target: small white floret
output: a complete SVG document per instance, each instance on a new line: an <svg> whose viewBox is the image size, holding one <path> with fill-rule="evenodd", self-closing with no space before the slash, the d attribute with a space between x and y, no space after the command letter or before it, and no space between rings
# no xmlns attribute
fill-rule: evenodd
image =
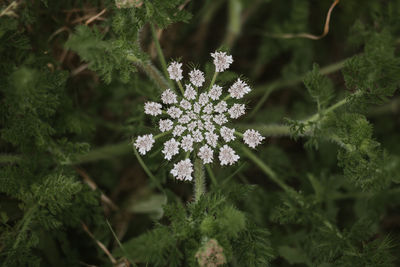
<svg viewBox="0 0 400 267"><path fill-rule="evenodd" d="M254 148L260 144L266 138L262 136L261 135L258 131L251 129L248 130L247 129L243 135L243 137L244 143L248 145L249 147Z"/></svg>
<svg viewBox="0 0 400 267"><path fill-rule="evenodd" d="M177 125L174 129L173 132L173 136L182 136L182 135L186 130L187 128L181 125Z"/></svg>
<svg viewBox="0 0 400 267"><path fill-rule="evenodd" d="M159 122L159 128L161 132L163 132L170 131L173 127L173 122L171 120L167 119L161 119Z"/></svg>
<svg viewBox="0 0 400 267"><path fill-rule="evenodd" d="M222 125L228 122L228 121L225 115L223 114L219 114L215 116L214 116L213 120L215 120L213 121L219 125Z"/></svg>
<svg viewBox="0 0 400 267"><path fill-rule="evenodd" d="M204 75L203 72L197 69L193 69L189 74L190 78L190 82L194 85L198 87L201 87L205 81Z"/></svg>
<svg viewBox="0 0 400 267"><path fill-rule="evenodd" d="M229 68L230 64L234 63L233 62L233 59L231 55L227 55L226 52L214 52L216 53L211 53L211 55L214 59L214 61L213 61L216 68L216 72L222 72L227 69Z"/></svg>
<svg viewBox="0 0 400 267"><path fill-rule="evenodd" d="M203 109L203 112L206 114L210 114L214 111L212 103L207 104Z"/></svg>
<svg viewBox="0 0 400 267"><path fill-rule="evenodd" d="M228 90L228 91L233 98L239 99L243 98L243 96L251 91L250 87L244 82L240 79L238 79Z"/></svg>
<svg viewBox="0 0 400 267"><path fill-rule="evenodd" d="M198 130L193 131L193 136L194 142L198 143L203 141L204 138L202 133L201 131L197 129Z"/></svg>
<svg viewBox="0 0 400 267"><path fill-rule="evenodd" d="M148 134L148 135L139 136L136 140L134 144L134 145L138 150L140 154L144 155L149 151L150 151L155 141L152 134Z"/></svg>
<svg viewBox="0 0 400 267"><path fill-rule="evenodd" d="M204 127L206 131L211 132L215 131L215 127L216 128L214 124L212 122L208 121L207 121L204 123ZM200 130L200 127L199 128Z"/></svg>
<svg viewBox="0 0 400 267"><path fill-rule="evenodd" d="M189 84L187 84L186 87L186 89L184 93L184 97L189 100L193 100L196 99L197 95L197 93L195 89Z"/></svg>
<svg viewBox="0 0 400 267"><path fill-rule="evenodd" d="M183 109L188 110L190 110L192 107L191 103L187 100L186 99L182 99L180 103L180 105Z"/></svg>
<svg viewBox="0 0 400 267"><path fill-rule="evenodd" d="M168 89L164 91L161 96L162 102L165 104L173 104L177 103L177 95L170 89Z"/></svg>
<svg viewBox="0 0 400 267"><path fill-rule="evenodd" d="M164 147L162 151L162 152L164 155L165 159L170 160L175 155L179 153L179 142L178 142L173 138L164 143Z"/></svg>
<svg viewBox="0 0 400 267"><path fill-rule="evenodd" d="M218 137L219 136L212 132L206 132L205 134L205 138L207 142L211 147L215 148L217 145Z"/></svg>
<svg viewBox="0 0 400 267"><path fill-rule="evenodd" d="M181 116L178 120L178 122L182 124L186 124L190 122L191 118L190 120L190 116L186 115Z"/></svg>
<svg viewBox="0 0 400 267"><path fill-rule="evenodd" d="M214 84L208 93L209 97L213 100L218 100L220 97L222 93L222 87Z"/></svg>
<svg viewBox="0 0 400 267"><path fill-rule="evenodd" d="M167 70L169 74L171 80L174 80L179 81L183 78L182 73L182 63L174 62L173 62L168 66Z"/></svg>
<svg viewBox="0 0 400 267"><path fill-rule="evenodd" d="M182 112L179 108L175 107L170 107L169 109L168 107L167 113L171 118L175 119L179 118L182 114Z"/></svg>
<svg viewBox="0 0 400 267"><path fill-rule="evenodd" d="M152 116L156 116L162 114L162 109L161 111L162 106L161 104L154 102L146 102L145 105L144 110L145 114L152 115Z"/></svg>
<svg viewBox="0 0 400 267"><path fill-rule="evenodd" d="M224 101L219 102L216 106L215 104L214 110L218 113L223 113L227 111L227 103Z"/></svg>
<svg viewBox="0 0 400 267"><path fill-rule="evenodd" d="M191 175L193 171L193 166L190 160L188 159L186 159L174 164L174 168L171 171L171 173L176 179L186 181L184 180L190 181L192 180L192 176Z"/></svg>
<svg viewBox="0 0 400 267"><path fill-rule="evenodd" d="M235 103L228 111L229 114L232 119L236 119L245 114L245 105L243 104L239 104Z"/></svg>
<svg viewBox="0 0 400 267"><path fill-rule="evenodd" d="M232 165L239 160L240 157L238 156L232 148L227 145L224 145L220 150L219 155L219 159L221 163L221 165Z"/></svg>
<svg viewBox="0 0 400 267"><path fill-rule="evenodd" d="M185 136L184 136L181 141L181 148L186 152L193 151L193 143L194 141L191 135L190 134Z"/></svg>
<svg viewBox="0 0 400 267"><path fill-rule="evenodd" d="M223 141L229 142L235 140L235 136L234 135L235 129L231 129L227 127L223 126L222 126L220 130L220 133L221 137L225 140Z"/></svg>
<svg viewBox="0 0 400 267"><path fill-rule="evenodd" d="M193 104L193 111L194 113L199 114L201 110L201 105L200 104L196 102L196 103Z"/></svg>
<svg viewBox="0 0 400 267"><path fill-rule="evenodd" d="M203 145L199 150L198 155L203 162L205 164L212 163L213 159L213 150L207 145Z"/></svg>
<svg viewBox="0 0 400 267"><path fill-rule="evenodd" d="M206 93L201 93L199 97L199 101L197 102L202 106L206 106L204 105L208 104L209 100L208 94Z"/></svg>

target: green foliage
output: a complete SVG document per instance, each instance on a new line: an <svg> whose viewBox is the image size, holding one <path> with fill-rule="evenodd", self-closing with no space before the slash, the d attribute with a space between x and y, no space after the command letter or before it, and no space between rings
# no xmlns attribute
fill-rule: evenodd
<svg viewBox="0 0 400 267"><path fill-rule="evenodd" d="M326 108L329 104L333 96L332 82L327 77L320 74L319 66L314 63L313 70L306 75L305 76L303 81L309 93L318 106L318 110Z"/></svg>
<svg viewBox="0 0 400 267"><path fill-rule="evenodd" d="M399 53L400 1L340 1L331 14L329 33L322 39L286 38L285 34L309 33L317 35L321 33L331 1L261 1L111 0L19 1L5 0L0 5L0 266L174 266L200 266L199 257L207 258L212 243L227 266L400 266L399 243L400 173L399 116L400 58ZM240 156L239 164L228 167L219 167L218 153L214 153L214 163L208 166L196 165L197 179L203 180L205 192L194 196L193 184L173 180L169 172L172 163L162 157L162 146L156 145L139 163L132 150L132 140L144 133L159 134L157 119L144 116L143 104L148 101L157 101L163 89L171 87L164 62L181 59L185 76L193 68L205 69L206 78L211 78L215 71L209 55L218 48L232 55L235 61L228 70L218 75L216 84L227 87L239 77L246 80L252 90L245 98L248 113L230 127L239 131L254 128L267 138L254 150L244 150L239 146L232 146Z"/></svg>

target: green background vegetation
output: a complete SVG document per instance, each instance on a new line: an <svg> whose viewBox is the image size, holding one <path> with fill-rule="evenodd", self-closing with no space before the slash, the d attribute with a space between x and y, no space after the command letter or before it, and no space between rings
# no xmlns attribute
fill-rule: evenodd
<svg viewBox="0 0 400 267"><path fill-rule="evenodd" d="M282 38L284 34L309 33L318 35L322 32L327 12L333 1L299 0L209 0L201 1L169 0L123 0L0 1L0 266L197 266L196 254L210 238L218 241L230 266L399 266L400 236L400 50L400 0L341 1L332 12L329 33L318 41L305 38ZM255 128L268 138L257 150L242 149L239 164L223 168L216 164L207 169L207 194L194 204L192 184L175 181L169 174L170 166L162 157L160 144L141 160L134 153L131 142L135 136L155 131L155 122L143 114L144 101L158 101L161 91L169 86L165 74L165 63L178 59L184 62L186 74L192 65L206 70L206 75L212 75L213 66L209 55L217 49L223 49L233 55L234 61L229 71L218 77L218 83L227 83L240 75L248 80L253 90L247 98L248 113L234 124L239 128Z"/></svg>

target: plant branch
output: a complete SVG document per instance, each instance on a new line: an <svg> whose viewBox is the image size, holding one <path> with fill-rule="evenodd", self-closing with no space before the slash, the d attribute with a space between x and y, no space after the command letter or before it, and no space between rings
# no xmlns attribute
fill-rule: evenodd
<svg viewBox="0 0 400 267"><path fill-rule="evenodd" d="M257 113L268 98L271 93L279 89L287 87L293 86L303 81L304 75L303 75L290 80L279 80L263 85L257 87L251 92L251 96L256 97L262 94L262 96L252 111L247 118L248 119L252 117ZM347 59L340 61L332 64L320 69L320 74L324 75L335 72L343 68L344 64Z"/></svg>
<svg viewBox="0 0 400 267"><path fill-rule="evenodd" d="M194 191L195 202L197 202L205 192L205 179L204 166L201 160L202 159L196 158L194 162L194 177L195 181L194 186Z"/></svg>

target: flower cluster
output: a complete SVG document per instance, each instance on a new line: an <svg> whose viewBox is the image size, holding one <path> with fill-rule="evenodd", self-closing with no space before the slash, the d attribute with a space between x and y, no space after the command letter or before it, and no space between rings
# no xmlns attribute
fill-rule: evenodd
<svg viewBox="0 0 400 267"><path fill-rule="evenodd" d="M214 152L217 151L220 165L232 165L240 159L239 155L227 144L239 138L243 138L244 143L253 149L265 139L256 130L247 130L242 134L227 124L232 119L236 119L245 114L246 108L244 104L230 103L235 99L240 99L250 92L251 88L243 81L239 79L230 86L227 97L221 98L224 92L222 87L214 83L217 74L227 69L233 61L232 57L224 52L215 52L210 55L214 58L215 72L214 78L210 85L200 90L205 81L204 73L196 68L189 72L189 82L184 89L180 81L183 79L182 63L172 62L167 69L171 80L176 80L183 96L179 96L173 89L166 89L161 96L162 104L154 102L145 102L144 113L153 116L162 116L158 123L159 129L163 135L172 134L171 138L165 142L162 151L165 159L170 160L182 150L186 153L186 158L174 164L171 174L179 180L192 180L193 165L189 157L192 153L202 160L205 165L214 162ZM157 137L149 134L138 137L134 144L139 153L143 155L150 151Z"/></svg>

